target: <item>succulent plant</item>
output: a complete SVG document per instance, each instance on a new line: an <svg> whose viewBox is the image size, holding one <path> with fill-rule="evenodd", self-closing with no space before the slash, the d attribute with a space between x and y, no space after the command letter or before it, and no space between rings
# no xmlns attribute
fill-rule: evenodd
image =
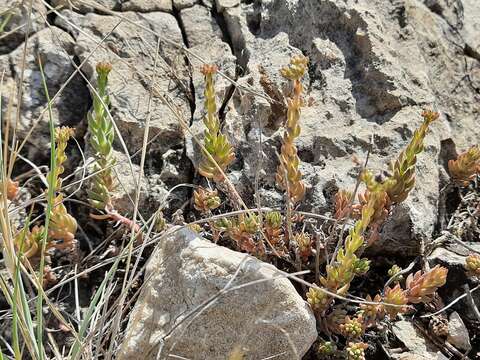
<svg viewBox="0 0 480 360"><path fill-rule="evenodd" d="M313 243L312 238L310 234L302 231L303 232L298 233L294 235L294 240L298 246L299 254L301 258L306 259L310 256L312 255L312 249Z"/></svg>
<svg viewBox="0 0 480 360"><path fill-rule="evenodd" d="M408 299L404 290L398 284L391 288L387 286L385 290L384 301L386 304L390 304L394 306L384 305L385 312L387 312L391 319L395 319L398 314L406 311L407 307Z"/></svg>
<svg viewBox="0 0 480 360"><path fill-rule="evenodd" d="M351 203L353 194L349 191L345 190L339 190L335 195L335 213L334 215L335 219L342 219L352 212L352 208Z"/></svg>
<svg viewBox="0 0 480 360"><path fill-rule="evenodd" d="M361 316L357 317L351 318L347 316L344 323L340 325L341 332L344 337L352 339L357 338L363 335L365 330L363 318Z"/></svg>
<svg viewBox="0 0 480 360"><path fill-rule="evenodd" d="M282 225L283 220L280 212L276 211L272 211L265 214L264 229L265 235L270 243L274 246L278 246L279 244L283 242L284 237Z"/></svg>
<svg viewBox="0 0 480 360"><path fill-rule="evenodd" d="M74 129L69 127L63 126L55 129L55 140L56 146L55 151L56 161L55 168L50 173L48 177L50 180L50 176L53 176L53 186L54 192L60 191L62 181L61 176L64 172L64 164L67 159L65 152L69 140L74 134Z"/></svg>
<svg viewBox="0 0 480 360"><path fill-rule="evenodd" d="M27 229L24 229L18 233L15 237L14 241L16 249L23 254L26 258L30 259L36 257L40 254L41 247L41 243L44 237L45 228L42 226L33 226L31 230Z"/></svg>
<svg viewBox="0 0 480 360"><path fill-rule="evenodd" d="M205 78L206 83L204 92L205 98L204 104L206 111L206 115L203 120L206 129L204 133L204 146L207 151L203 151L203 156L198 169L201 175L218 181L223 181L223 175L217 166L224 172L230 164L234 161L235 157L232 146L225 135L220 132L220 123L217 112L216 98L214 76L218 68L214 65L204 65L201 70Z"/></svg>
<svg viewBox="0 0 480 360"><path fill-rule="evenodd" d="M409 275L406 280L406 295L410 303L430 302L432 296L438 288L444 285L447 277L448 269L437 265L429 271L424 273L420 271Z"/></svg>
<svg viewBox="0 0 480 360"><path fill-rule="evenodd" d="M54 240L62 240L62 244L58 244L55 246L57 249L64 248L72 248L76 233L77 229L77 222L73 216L68 213L66 208L63 202L63 195L59 194L55 199L50 218L48 233L49 239Z"/></svg>
<svg viewBox="0 0 480 360"><path fill-rule="evenodd" d="M331 341L322 341L318 344L317 349L317 353L321 358L330 359L337 351L337 347L335 343Z"/></svg>
<svg viewBox="0 0 480 360"><path fill-rule="evenodd" d="M401 271L402 270L398 265L394 264L388 271L388 276L392 277L396 277Z"/></svg>
<svg viewBox="0 0 480 360"><path fill-rule="evenodd" d="M314 311L322 312L328 308L331 302L331 297L327 294L320 288L316 287L310 287L306 295L307 299L307 301L311 307Z"/></svg>
<svg viewBox="0 0 480 360"><path fill-rule="evenodd" d="M448 168L453 181L462 186L466 186L470 181L474 179L476 175L480 174L480 146L476 145L471 147L466 151L458 155L457 159L448 161Z"/></svg>
<svg viewBox="0 0 480 360"><path fill-rule="evenodd" d="M374 326L385 317L385 311L384 306L379 303L383 301L381 295L378 294L372 299L370 295L366 296L365 300L369 302L375 302L379 304L360 304L362 318L364 319L364 323L365 327L369 327Z"/></svg>
<svg viewBox="0 0 480 360"><path fill-rule="evenodd" d="M3 181L0 181L0 194L2 194L4 186L5 186L6 187L6 191L7 199L11 201L15 199L19 191L19 183L18 181L14 181L7 177L5 185L3 183Z"/></svg>
<svg viewBox="0 0 480 360"><path fill-rule="evenodd" d="M347 347L346 349L347 359L350 360L365 360L365 351L368 347L368 345L364 343L354 343L350 342Z"/></svg>
<svg viewBox="0 0 480 360"><path fill-rule="evenodd" d="M302 200L305 194L305 185L301 179L302 175L299 169L300 160L297 154L297 149L294 143L295 139L300 135L301 129L299 122L300 120L300 111L303 104L302 95L303 87L300 80L304 75L307 70L308 59L303 56L296 56L291 59L290 65L281 69L281 75L286 78L293 81L293 97L287 99L287 119L282 144L280 158L280 164L277 169L276 178L277 185L283 190L288 192L290 201L294 204Z"/></svg>
<svg viewBox="0 0 480 360"><path fill-rule="evenodd" d="M56 157L55 168L51 170L48 177L49 181L49 186L52 186L55 196L51 209L50 218L48 229L48 243L47 247L54 247L59 250L68 249L73 249L75 242L75 236L77 229L77 222L75 218L67 212L64 202L63 195L59 192L61 188L62 182L61 176L64 172L64 163L68 160L65 152L69 139L74 135L74 129L67 127L55 128L55 155ZM51 242L61 240L61 243Z"/></svg>
<svg viewBox="0 0 480 360"><path fill-rule="evenodd" d="M92 178L88 194L90 204L95 208L102 211L112 208L111 199L111 194L116 187L113 175L113 166L117 163L113 152L113 143L115 135L113 125L108 115L108 107L110 103L108 92L108 77L112 68L111 64L105 62L101 62L96 65L97 79L97 87L96 91L93 95L93 109L87 114L88 124L88 128L90 135L89 139L95 161L93 167L94 174Z"/></svg>
<svg viewBox="0 0 480 360"><path fill-rule="evenodd" d="M478 254L472 254L474 253L467 255L465 267L470 275L475 276L480 276L480 255Z"/></svg>
<svg viewBox="0 0 480 360"><path fill-rule="evenodd" d="M198 187L194 192L194 208L201 212L206 213L217 208L221 205L221 201L217 190L212 190L206 189L202 187Z"/></svg>
<svg viewBox="0 0 480 360"><path fill-rule="evenodd" d="M415 183L415 167L417 159L417 155L422 152L424 147L423 143L430 125L439 118L439 113L431 111L425 111L421 114L424 120L421 126L415 131L412 139L405 150L401 152L399 156L395 162L392 162L390 168L391 174L386 180L383 185L384 189L387 193L391 202L394 203L399 203L405 200L410 192L413 188Z"/></svg>

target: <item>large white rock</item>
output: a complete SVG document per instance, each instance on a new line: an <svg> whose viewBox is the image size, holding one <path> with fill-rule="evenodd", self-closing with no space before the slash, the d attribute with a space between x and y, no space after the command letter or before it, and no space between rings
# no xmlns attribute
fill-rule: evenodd
<svg viewBox="0 0 480 360"><path fill-rule="evenodd" d="M278 269L250 256L218 246L199 237L196 233L183 229L162 240L150 259L146 269L144 286L131 315L126 336L118 359L149 359L164 358L169 354L191 359L227 359L234 349L242 349L247 359L259 359L278 354L275 359L298 359L305 354L317 337L315 318L307 304L299 295L289 280L282 278L260 282L220 296L206 308L192 315L192 311L225 288L231 280L231 287L257 280L271 279L279 275Z"/></svg>

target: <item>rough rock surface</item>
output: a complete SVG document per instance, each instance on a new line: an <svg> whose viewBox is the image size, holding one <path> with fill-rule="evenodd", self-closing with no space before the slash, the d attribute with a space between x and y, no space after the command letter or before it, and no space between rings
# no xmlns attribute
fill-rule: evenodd
<svg viewBox="0 0 480 360"><path fill-rule="evenodd" d="M155 359L162 343L161 357L171 354L192 359L224 359L235 349L241 348L248 359L259 359L278 354L277 359L295 359L303 356L317 337L315 318L307 304L298 294L289 280L282 278L264 281L280 275L275 267L243 254L216 245L203 239L189 230L180 230L159 243L147 266L145 277L146 281L132 313L126 337L118 359ZM227 293L218 298L202 311L191 317L189 313L228 285L235 287L256 280L262 281Z"/></svg>
<svg viewBox="0 0 480 360"><path fill-rule="evenodd" d="M440 177L445 163L441 150L442 140L451 139L460 150L479 139L478 111L480 71L478 30L480 26L478 1L460 0L454 3L444 0L365 1L271 0L262 1L220 0L211 1L181 0L99 0L96 9L71 1L76 11L64 10L58 15L50 14L49 21L72 35L66 46L56 46L56 53L63 58L65 75L72 72L66 61L87 62L81 69L92 82L94 64L100 60L111 60L115 66L111 81L112 99L111 113L131 154L139 150L147 116L158 36L161 37L157 62L157 80L152 94L149 155L160 160L167 150L184 151L194 164L198 162L198 150L190 134L186 134L161 97L167 95L194 134L202 135L203 81L199 68L201 59L216 63L223 72L243 87L235 90L227 80L218 76L217 93L222 122L235 147L237 159L229 175L246 202L251 204L255 175L259 174L263 205L282 206L282 194L275 188L274 177L285 115L284 99L291 90L288 83L278 73L279 68L287 64L291 55L302 52L310 58L309 74L304 79L306 105L302 115L302 133L298 141L301 168L308 190L302 208L320 213L330 212L334 193L340 188L351 188L358 173L351 156L363 159L372 143L369 167L378 173L387 168L385 164L400 152L421 120L419 114L424 107L433 107L443 114L427 138L425 151L418 159L417 184L409 200L395 210L393 218L383 227L381 240L373 251L403 255L417 255L421 238L428 239L437 223ZM88 107L75 103L73 114L64 113L59 122L77 123ZM90 103L86 85L82 81L73 82L77 96L65 98ZM17 69L19 60L0 59L0 66L7 68L7 85L19 74L8 74L13 63ZM12 41L0 40L3 51L20 46L22 38ZM52 90L59 87L66 78L59 76L48 81ZM32 37L40 49L49 45L48 35L40 38ZM46 25L36 16L31 31L40 31ZM25 105L22 117L29 120L33 109ZM45 123L39 127L41 135L47 133ZM182 45L189 48L189 54L179 51ZM264 95L255 97L247 88ZM51 3L56 6L67 2L58 0ZM46 11L43 7L35 7L34 12ZM262 152L256 146L261 136ZM5 56L13 57L17 50ZM117 143L116 150L123 151Z"/></svg>
<svg viewBox="0 0 480 360"><path fill-rule="evenodd" d="M444 301L448 302L453 301L459 296L463 295L466 292L462 285L468 284L472 290L477 284L476 278L467 274L465 268L465 258L470 254L469 250L458 244L451 241L452 242L441 247L436 248L429 257L429 261L432 266L439 265L447 267L449 271L447 279L447 286L441 290ZM476 318L473 311L464 297L453 307L464 319L468 319L473 322ZM477 306L480 306L480 291L472 292L472 297ZM467 246L476 251L480 251L480 243L466 243ZM446 235L444 240L449 240L450 235Z"/></svg>
<svg viewBox="0 0 480 360"><path fill-rule="evenodd" d="M163 11L172 11L173 7L172 0L128 0L122 4L122 11L137 11L142 12Z"/></svg>
<svg viewBox="0 0 480 360"><path fill-rule="evenodd" d="M437 209L443 205L439 195L445 176L446 146L463 149L479 140L480 62L480 2L476 0L202 0L95 0L96 6L86 6L75 0L48 0L52 6L67 5L59 14L49 13L41 1L35 1L27 34L28 8L25 1L5 0L0 6L0 12L12 8L12 16L0 37L0 74L5 72L2 96L4 116L11 102L10 121L16 121L17 100L16 85L21 79L25 35L28 39L17 136L22 141L43 112L24 153L32 161L48 159L49 135L46 101L37 60L43 61L48 91L53 97L82 62L81 75L74 76L53 104L53 122L78 127L81 135L91 100L87 81L95 83L94 69L97 61L112 61L110 112L119 131L115 147L120 187L115 195L118 211L131 212L144 129L149 118L149 143L140 208L147 215L172 200L171 209L179 209L189 197L189 190L179 187L165 201L170 189L180 184L197 182L192 165L198 162L198 149L190 134L181 127L170 105L197 136L203 133L203 78L199 68L203 61L216 63L222 72L241 86L237 88L218 75L216 87L222 125L234 145L237 158L228 173L247 204L252 206L255 177L258 173L262 205L283 206L283 196L273 185L286 111L284 99L291 91L290 84L278 74L293 54L303 53L310 58L309 72L303 81L306 102L301 121L302 133L297 142L303 175L308 189L303 208L323 215L331 211L333 195L340 188L352 188L358 171L351 157L364 159L371 146L369 167L378 173L404 148L421 120L420 113L426 106L440 111L441 117L427 137L425 151L419 156L416 186L407 202L396 208L392 218L383 226L381 239L371 251L399 255L419 255L420 239L429 240L438 221ZM152 336L135 335L123 350L126 357L136 343L142 351L148 346L154 348L158 339L186 310L220 289L242 256L194 238L190 243L186 234L182 243L165 242L156 254L157 259L175 248L185 256L166 259L174 264L161 270L183 278L183 287L204 284L205 293L157 293L157 287L147 287L144 293L157 299L167 317ZM277 328L261 323L230 322L226 324L245 336L219 344L226 353L238 344L253 352L261 348L248 335L262 327L265 354L286 349L285 329L302 355L315 338L314 319L298 296L280 298L280 303L259 296L258 290L254 297L265 304L240 303L258 310L265 306L265 321L284 322ZM429 262L449 266L449 283L465 284L468 280L463 267L465 253L451 246L433 251ZM406 321L396 324L412 354L434 356ZM214 337L184 336L174 347L181 352L189 345L204 350L212 359L218 351L205 348ZM214 317L236 297L233 292L203 313ZM277 291L295 292L285 279L260 285ZM289 298L300 310L275 317L276 306L286 306ZM266 273L249 274L247 266L241 276L266 276L274 270L252 259L248 262L266 268ZM463 289L442 289L446 302L457 298ZM463 299L454 307L462 315L474 319ZM240 306L237 313L229 309L228 314L244 321L246 312ZM214 249L233 258L231 264L211 253ZM181 301L173 308L167 308L164 295ZM225 320L211 326L210 331L224 332ZM208 256L212 263L191 263L201 256ZM184 334L198 334L196 321ZM472 295L480 307L480 292ZM133 173L127 163L127 155L131 157ZM166 350L174 335L165 341ZM299 328L308 335L298 336ZM212 279L210 273L223 275ZM153 259L149 269L156 269Z"/></svg>
<svg viewBox="0 0 480 360"><path fill-rule="evenodd" d="M287 63L290 56L301 51L311 58L309 73L304 82L308 106L302 110L302 133L297 143L305 180L309 190L303 207L318 212L325 212L331 207L332 197L337 188L352 188L357 172L351 159L352 155L364 158L369 147L370 136L374 134L369 166L380 173L385 164L403 148L420 120L419 114L424 107L432 107L442 111L442 119L427 138L425 152L419 157L417 185L410 199L396 211L392 220L384 226L379 248L385 253L418 254L420 236L430 235L437 220L439 140L452 136L461 148L475 141L478 131L473 124L479 113L475 105L478 100L478 61L459 49L465 48L466 40L455 32L444 19L419 1L305 1L269 0L261 3L229 5L217 0L218 10L223 15L238 63L245 73L238 81L242 84L250 84L257 90L280 102L289 91L287 83L278 75L278 68ZM231 135L240 154L237 173L231 176L247 200L251 194L258 165L263 169L261 180L264 205L279 205L282 198L274 188L274 174L277 163L275 153L279 147L282 130L280 126L285 116L285 108L280 105L271 105L263 99L242 91L236 91L226 115L226 129L233 128ZM255 145L262 133L263 154L259 154ZM478 19L470 22L477 26ZM445 76L452 80L446 84Z"/></svg>
<svg viewBox="0 0 480 360"><path fill-rule="evenodd" d="M448 328L449 334L447 340L448 342L456 347L462 351L468 351L471 349L470 338L469 333L463 321L460 316L457 312L453 312L449 318Z"/></svg>
<svg viewBox="0 0 480 360"><path fill-rule="evenodd" d="M12 108L9 114L7 110L8 106L2 106L2 110L6 118L9 117L10 123L15 125L18 103L18 97L17 82L22 76L23 71L21 111L17 129L17 134L20 139L24 139L30 132L27 157L33 161L44 158L50 145L49 120L47 109L47 98L44 91L42 77L38 60L42 61L45 78L50 98L53 98L74 72L73 52L74 40L69 34L54 26L52 29L45 29L41 30L30 37L27 46L27 54L25 60L25 67L23 67L23 44L18 46L15 50L8 54L0 56L0 71L5 70L4 86L2 90L2 104L8 104L11 100ZM54 102L52 108L52 119L55 124L75 126L82 121L84 116L90 105L90 96L80 75L76 75L66 85L64 89Z"/></svg>
<svg viewBox="0 0 480 360"><path fill-rule="evenodd" d="M407 359L419 359L423 358L428 359L443 360L447 358L431 343L427 341L424 337L415 327L410 321L402 320L393 323L392 330L395 335L405 346L409 351L409 355L412 357L407 357ZM407 354L399 354L395 355L397 359L402 359Z"/></svg>
<svg viewBox="0 0 480 360"><path fill-rule="evenodd" d="M46 27L44 19L47 17L47 9L41 2L33 1L32 6L31 21L28 21L29 17L29 6L27 2L15 0L3 0L0 6L1 22L0 24L4 25L3 30L0 34L0 54L3 54L13 50L25 40L25 36L28 28L28 34L30 35L37 32Z"/></svg>
<svg viewBox="0 0 480 360"><path fill-rule="evenodd" d="M110 61L114 67L110 76L111 112L130 153L140 150L143 133L148 113L150 117L150 151L162 153L171 148L183 144L183 133L177 119L173 117L168 107L161 102L158 95L169 95L182 116L190 115L190 106L184 90L188 85L184 77L185 65L183 57L172 43L160 44L157 66L158 71L152 97L152 103L149 108L148 101L151 92L149 86L155 61L156 37L154 33L168 33L170 42L182 44L182 34L173 15L163 12L152 12L144 14L131 12L121 13L126 18L116 27L119 21L115 16L90 14L81 17L65 10L65 18L71 17L75 24L83 30L76 38L75 54L82 60L90 58L84 69L93 82L94 78L94 64L100 61ZM106 46L96 49L97 43L113 29L110 39L106 41Z"/></svg>
<svg viewBox="0 0 480 360"><path fill-rule="evenodd" d="M190 7L196 4L197 2L197 0L173 0L173 7L177 10L179 10Z"/></svg>

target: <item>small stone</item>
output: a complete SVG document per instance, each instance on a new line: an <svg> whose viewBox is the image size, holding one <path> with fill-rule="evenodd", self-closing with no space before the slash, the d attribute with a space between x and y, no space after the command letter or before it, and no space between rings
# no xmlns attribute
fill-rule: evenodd
<svg viewBox="0 0 480 360"><path fill-rule="evenodd" d="M126 336L119 355L118 360L137 359L151 360L166 357L166 353L191 359L223 360L240 348L247 359L260 359L275 355L279 360L299 359L306 353L317 337L315 318L310 308L297 292L290 281L284 278L261 282L227 293L219 297L207 307L192 316L190 312L215 295L231 281L231 287L259 280L265 280L280 275L275 267L243 253L236 252L209 242L188 229L175 229L174 233L162 239L148 262L145 275L145 283L131 315Z"/></svg>
<svg viewBox="0 0 480 360"><path fill-rule="evenodd" d="M404 359L405 354L398 354L392 357L396 359L406 360L434 359L444 359L444 358L440 350L436 348L434 344L427 340L415 327L410 321L405 320L401 320L394 323L392 330L394 334L405 346L409 351L408 357Z"/></svg>
<svg viewBox="0 0 480 360"><path fill-rule="evenodd" d="M463 321L460 316L457 312L453 312L449 318L449 325L448 323L449 334L447 338L447 341L462 351L469 351L471 348L470 339L468 331Z"/></svg>
<svg viewBox="0 0 480 360"><path fill-rule="evenodd" d="M216 4L217 12L219 13L223 12L224 9L234 7L239 5L240 4L240 0L215 0Z"/></svg>
<svg viewBox="0 0 480 360"><path fill-rule="evenodd" d="M176 10L180 10L194 6L197 2L197 0L173 0L173 6Z"/></svg>
<svg viewBox="0 0 480 360"><path fill-rule="evenodd" d="M172 12L173 8L172 0L130 0L122 4L122 11L150 12L157 11L165 11Z"/></svg>

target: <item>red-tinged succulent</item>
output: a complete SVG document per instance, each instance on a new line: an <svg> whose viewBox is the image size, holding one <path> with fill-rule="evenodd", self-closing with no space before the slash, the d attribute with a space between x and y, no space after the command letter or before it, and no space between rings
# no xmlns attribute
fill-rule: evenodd
<svg viewBox="0 0 480 360"><path fill-rule="evenodd" d="M7 177L5 187L6 185L6 191L7 199L11 201L16 197L19 191L19 182L17 181L12 181L9 177L8 179ZM3 191L3 184L0 180L0 195Z"/></svg>
<svg viewBox="0 0 480 360"><path fill-rule="evenodd" d="M345 320L345 321L340 327L342 335L348 338L352 339L357 338L363 335L365 330L364 320L362 316L361 315L359 316L354 318L350 318L348 315Z"/></svg>
<svg viewBox="0 0 480 360"><path fill-rule="evenodd" d="M470 181L474 179L476 175L480 174L480 146L476 145L471 147L467 150L459 155L456 160L450 160L448 163L449 172L454 182L462 186L466 186Z"/></svg>
<svg viewBox="0 0 480 360"><path fill-rule="evenodd" d="M297 149L293 141L300 135L301 130L300 123L300 114L303 101L301 97L303 89L300 80L307 71L308 58L301 56L297 56L292 58L290 65L281 69L281 75L286 78L293 81L293 88L294 92L293 97L287 99L287 116L286 127L282 141L280 160L280 164L277 169L276 178L277 185L283 190L288 192L290 201L294 204L302 200L305 194L305 186L302 180L302 175L299 169L300 160L297 154Z"/></svg>
<svg viewBox="0 0 480 360"><path fill-rule="evenodd" d="M414 274L409 275L406 280L406 294L409 302L412 303L429 302L437 289L446 283L448 269L447 269L438 265L426 273L419 271Z"/></svg>
<svg viewBox="0 0 480 360"><path fill-rule="evenodd" d="M221 205L221 201L217 190L212 190L206 189L202 187L198 187L194 192L194 207L199 211L204 213L208 212L217 208Z"/></svg>

